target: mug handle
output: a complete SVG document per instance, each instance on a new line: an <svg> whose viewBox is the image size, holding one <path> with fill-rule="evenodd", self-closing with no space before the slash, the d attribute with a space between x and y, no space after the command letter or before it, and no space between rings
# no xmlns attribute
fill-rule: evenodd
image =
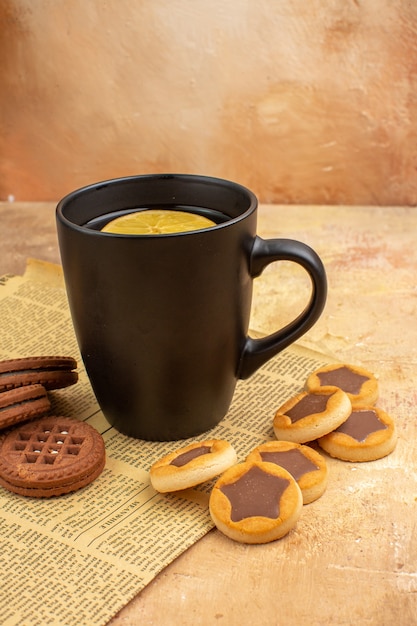
<svg viewBox="0 0 417 626"><path fill-rule="evenodd" d="M315 324L324 309L327 295L327 282L325 269L321 260L314 250L305 244L291 239L271 239L265 240L256 235L250 256L249 265L250 275L254 278L258 277L267 265L275 261L285 260L294 262L300 265L309 273L312 283L312 291L309 303L299 316L283 328L263 338L255 339L247 337L242 352L238 372L238 378L245 379L249 377L260 367L271 358L294 342Z"/></svg>

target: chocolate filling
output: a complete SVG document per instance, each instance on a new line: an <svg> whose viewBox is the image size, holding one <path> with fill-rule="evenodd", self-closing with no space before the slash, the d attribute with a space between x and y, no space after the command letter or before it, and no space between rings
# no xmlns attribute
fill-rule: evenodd
<svg viewBox="0 0 417 626"><path fill-rule="evenodd" d="M326 372L322 372L317 374L322 386L326 386L329 385L338 387L344 391L355 395L360 393L361 388L364 383L369 380L369 377L361 375L356 373L346 366L341 366L340 368Z"/></svg>
<svg viewBox="0 0 417 626"><path fill-rule="evenodd" d="M348 435L359 442L364 442L368 435L374 432L387 429L389 427L379 419L377 413L372 410L363 410L359 411L353 411L345 422L334 431L336 432L340 432Z"/></svg>
<svg viewBox="0 0 417 626"><path fill-rule="evenodd" d="M280 514L280 500L285 490L289 484L289 480L267 473L255 465L233 483L222 486L220 489L228 499L231 505L231 521L237 522L249 517L257 516L261 516L273 519L277 519Z"/></svg>
<svg viewBox="0 0 417 626"><path fill-rule="evenodd" d="M182 467L195 458L207 454L211 452L211 446L201 446L192 449L181 454L174 458L170 463L170 464L178 467Z"/></svg>
<svg viewBox="0 0 417 626"><path fill-rule="evenodd" d="M293 423L309 415L323 412L326 408L329 396L324 394L308 394L301 399L297 404L285 413L290 418L292 423Z"/></svg>
<svg viewBox="0 0 417 626"><path fill-rule="evenodd" d="M320 468L309 459L298 449L290 449L286 451L265 451L260 453L263 461L271 462L284 468L293 476L295 480L299 480L303 475L312 471L319 469Z"/></svg>

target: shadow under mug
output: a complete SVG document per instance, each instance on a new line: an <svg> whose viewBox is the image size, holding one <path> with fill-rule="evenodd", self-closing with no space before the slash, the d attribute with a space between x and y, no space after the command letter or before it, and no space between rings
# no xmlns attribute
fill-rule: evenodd
<svg viewBox="0 0 417 626"><path fill-rule="evenodd" d="M308 245L289 239L262 239L256 235L257 199L251 191L234 182L204 176L173 174L158 174L119 178L91 185L72 192L60 201L56 210L58 238L68 299L75 332L86 371L100 407L110 424L123 433L136 438L164 441L188 438L210 430L225 416L231 403L237 380L247 378L268 360L304 334L318 319L325 305L327 290L326 274L319 256ZM267 337L256 339L248 337L253 281L270 262L288 260L300 264L310 275L312 286L310 299L304 311L288 325ZM97 225L122 212L156 207L178 208L204 214L218 222L215 226L202 230L174 234L154 235L111 234L97 230Z"/></svg>

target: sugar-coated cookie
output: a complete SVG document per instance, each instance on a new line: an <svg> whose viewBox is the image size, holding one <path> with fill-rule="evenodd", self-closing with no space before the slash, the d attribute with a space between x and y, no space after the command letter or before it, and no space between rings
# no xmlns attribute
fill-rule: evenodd
<svg viewBox="0 0 417 626"><path fill-rule="evenodd" d="M75 370L77 366L77 362L74 358L66 356L36 356L11 359L0 361L0 391L21 387L26 385L41 384L48 390L63 388L75 384L78 380L78 374Z"/></svg>
<svg viewBox="0 0 417 626"><path fill-rule="evenodd" d="M397 438L394 420L384 411L373 406L359 406L353 408L351 413L345 422L334 431L319 439L318 443L320 447L333 457L343 460L355 462L364 462L379 459L391 453L395 447Z"/></svg>
<svg viewBox="0 0 417 626"><path fill-rule="evenodd" d="M273 422L273 427L275 435L278 440L289 441L297 443L303 443L310 442L336 429L349 415L351 411L351 403L346 393L339 389L334 389L330 392L316 392L312 393L302 392L287 401L277 410Z"/></svg>
<svg viewBox="0 0 417 626"><path fill-rule="evenodd" d="M155 490L163 493L181 490L200 484L217 476L237 462L237 455L231 444L224 440L211 439L199 442L195 442L168 454L153 464L150 469L150 481Z"/></svg>
<svg viewBox="0 0 417 626"><path fill-rule="evenodd" d="M318 452L309 446L286 441L270 441L255 448L247 457L247 461L257 461L270 462L279 465L288 471L294 478L297 482L301 490L303 497L303 503L308 504L319 498L324 492L327 486L328 472L327 464L325 458Z"/></svg>
<svg viewBox="0 0 417 626"><path fill-rule="evenodd" d="M250 462L246 461L230 468L218 479L211 492L209 502L210 514L215 525L224 534L235 541L251 544L257 544L266 543L281 538L294 527L300 516L303 504L303 500L300 488L290 473L282 467L270 462Z"/></svg>
<svg viewBox="0 0 417 626"><path fill-rule="evenodd" d="M356 365L340 364L333 364L319 368L309 376L306 382L306 388L308 392L327 391L331 391L337 388L342 389L348 396L353 407L359 404L368 405L373 405L376 401L378 397L378 384L377 380L373 374L365 369Z"/></svg>
<svg viewBox="0 0 417 626"><path fill-rule="evenodd" d="M103 439L99 432L87 423L73 418L57 416L48 416L31 421L12 428L0 437L0 485L10 491L20 495L42 498L61 495L75 491L91 483L103 470L105 463L105 448Z"/></svg>

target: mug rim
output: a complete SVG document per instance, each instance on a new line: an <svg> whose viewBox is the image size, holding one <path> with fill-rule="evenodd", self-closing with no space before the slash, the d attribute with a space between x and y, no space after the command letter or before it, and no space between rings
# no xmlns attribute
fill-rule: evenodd
<svg viewBox="0 0 417 626"><path fill-rule="evenodd" d="M139 238L163 238L193 235L218 230L229 227L245 219L257 210L258 204L257 196L249 189L237 182L217 177L195 174L167 173L155 173L151 174L139 174L112 178L89 184L71 191L60 199L56 207L56 217L62 223L75 230L88 234L102 237ZM123 186L125 184L140 182L141 180L151 182L173 180L184 182L197 183L220 187L236 192L236 195L246 196L248 200L248 208L238 215L209 227L196 230L176 233L150 234L131 234L106 232L89 228L86 224L79 224L66 215L67 209L79 199L104 190L109 187Z"/></svg>

